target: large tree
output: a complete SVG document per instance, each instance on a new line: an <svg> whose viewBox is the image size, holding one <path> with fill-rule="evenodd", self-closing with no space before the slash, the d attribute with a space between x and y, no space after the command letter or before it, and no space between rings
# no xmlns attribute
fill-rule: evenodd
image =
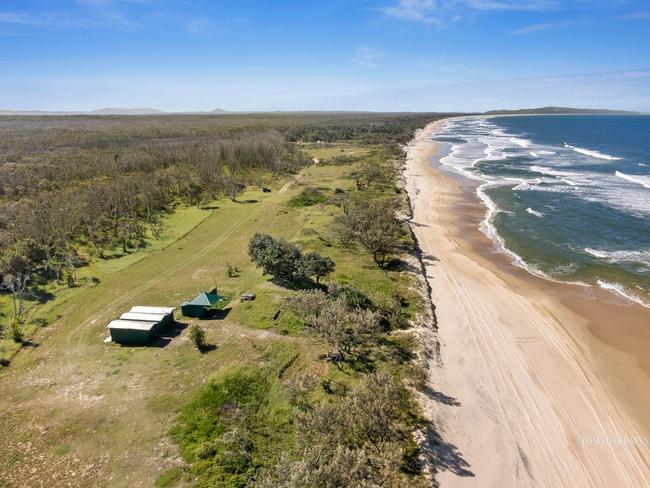
<svg viewBox="0 0 650 488"><path fill-rule="evenodd" d="M283 239L275 239L269 235L256 233L251 240L249 244L249 254L253 261L257 266L261 267L264 273L271 275L278 281L292 281L302 276L300 265L301 264L302 254L299 248Z"/></svg>
<svg viewBox="0 0 650 488"><path fill-rule="evenodd" d="M320 283L320 279L329 275L334 272L335 264L332 259L314 252L310 252L303 256L301 262L301 268L303 273L307 276L315 276L317 285Z"/></svg>
<svg viewBox="0 0 650 488"><path fill-rule="evenodd" d="M366 251L370 253L375 263L382 268L386 267L392 256L398 252L404 235L403 223L395 215L396 209L393 201L376 201L371 205L367 205L356 202L345 208L345 213L336 219L339 235L343 242L355 242L362 246Z"/></svg>

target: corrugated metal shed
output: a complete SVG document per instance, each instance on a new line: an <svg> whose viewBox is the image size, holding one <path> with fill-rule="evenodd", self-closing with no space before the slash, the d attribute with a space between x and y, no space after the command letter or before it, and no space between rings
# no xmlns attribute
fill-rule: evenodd
<svg viewBox="0 0 650 488"><path fill-rule="evenodd" d="M141 344L145 344L151 341L155 336L154 331L156 324L155 322L124 320L112 320L108 326L111 336L112 341L119 343Z"/></svg>
<svg viewBox="0 0 650 488"><path fill-rule="evenodd" d="M154 331L158 333L162 332L165 328L173 324L173 318L171 314L158 314L146 313L128 312L121 315L119 319L125 320L138 321L151 322L155 323Z"/></svg>
<svg viewBox="0 0 650 488"><path fill-rule="evenodd" d="M167 314L172 314L176 307L170 307L148 306L135 306L131 308L130 312L141 313Z"/></svg>
<svg viewBox="0 0 650 488"><path fill-rule="evenodd" d="M129 312L123 313L120 317L121 320L141 321L148 322L156 322L156 323L164 321L168 314L156 314L146 313Z"/></svg>

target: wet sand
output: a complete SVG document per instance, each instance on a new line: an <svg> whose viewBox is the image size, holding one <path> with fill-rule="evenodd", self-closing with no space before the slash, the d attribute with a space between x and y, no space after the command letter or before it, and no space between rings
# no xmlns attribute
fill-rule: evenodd
<svg viewBox="0 0 650 488"><path fill-rule="evenodd" d="M455 401L440 402L428 413L437 420L448 453L454 453L455 462L443 463L437 480L444 486L650 486L650 309L628 302L605 290L557 283L537 277L512 264L478 228L485 213L471 183L459 177L454 178L433 167L432 161L441 148L429 139L438 122L419 132L407 149L407 160L404 176L413 208L413 228L426 259L427 276L437 310L442 363L431 366L431 387Z"/></svg>

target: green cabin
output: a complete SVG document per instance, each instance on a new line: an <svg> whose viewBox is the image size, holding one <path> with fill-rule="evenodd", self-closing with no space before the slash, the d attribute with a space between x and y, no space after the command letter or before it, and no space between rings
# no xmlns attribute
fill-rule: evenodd
<svg viewBox="0 0 650 488"><path fill-rule="evenodd" d="M210 292L202 292L195 297L191 301L181 304L181 310L182 314L187 317L200 318L204 318L207 314L209 310L216 309L218 304L224 301L225 297L221 297L217 294L217 290L215 289Z"/></svg>

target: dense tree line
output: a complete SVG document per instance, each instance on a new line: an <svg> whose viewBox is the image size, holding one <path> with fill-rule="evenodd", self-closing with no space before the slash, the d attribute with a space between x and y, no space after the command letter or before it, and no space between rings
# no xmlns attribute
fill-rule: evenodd
<svg viewBox="0 0 650 488"><path fill-rule="evenodd" d="M32 155L24 161L0 165L0 273L2 277L1 291L11 295L13 303L13 338L20 341L20 326L27 316L26 299L39 299L39 286L52 280L74 286L76 269L85 262L79 255L82 248L104 259L108 250L127 251L144 245L148 236L159 237L162 231L161 217L172 211L177 204L195 205L225 196L233 200L250 184L259 184L265 174L295 171L308 162L308 158L277 132L262 131L257 133L242 133L209 141L87 153L83 151Z"/></svg>

